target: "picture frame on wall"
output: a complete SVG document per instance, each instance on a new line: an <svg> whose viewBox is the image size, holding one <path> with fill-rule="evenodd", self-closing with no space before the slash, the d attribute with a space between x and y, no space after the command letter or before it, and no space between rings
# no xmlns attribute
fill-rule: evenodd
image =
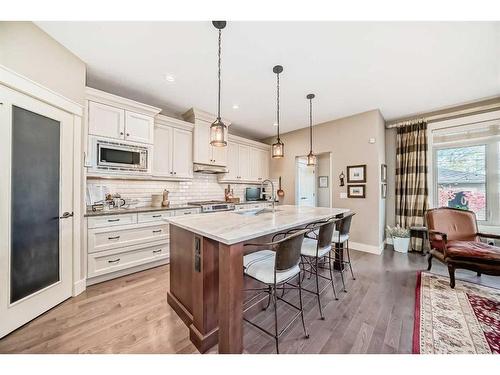
<svg viewBox="0 0 500 375"><path fill-rule="evenodd" d="M328 176L319 176L319 188L328 188Z"/></svg>
<svg viewBox="0 0 500 375"><path fill-rule="evenodd" d="M387 195L387 184L383 183L385 184L381 184L381 197L382 199L386 199Z"/></svg>
<svg viewBox="0 0 500 375"><path fill-rule="evenodd" d="M348 198L365 198L366 196L366 194L365 185L355 184L351 185L348 185Z"/></svg>
<svg viewBox="0 0 500 375"><path fill-rule="evenodd" d="M355 165L351 166L347 166L347 182L350 183L366 183L366 165Z"/></svg>
<svg viewBox="0 0 500 375"><path fill-rule="evenodd" d="M387 181L387 165L385 164L381 164L381 182L386 183Z"/></svg>

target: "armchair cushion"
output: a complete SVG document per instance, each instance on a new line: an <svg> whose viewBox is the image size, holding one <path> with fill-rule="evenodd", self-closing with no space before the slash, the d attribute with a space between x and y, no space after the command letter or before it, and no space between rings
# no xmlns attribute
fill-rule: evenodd
<svg viewBox="0 0 500 375"><path fill-rule="evenodd" d="M447 245L445 256L445 260L472 260L476 262L495 263L500 263L500 247L496 247L482 242L470 241L458 241L449 241Z"/></svg>

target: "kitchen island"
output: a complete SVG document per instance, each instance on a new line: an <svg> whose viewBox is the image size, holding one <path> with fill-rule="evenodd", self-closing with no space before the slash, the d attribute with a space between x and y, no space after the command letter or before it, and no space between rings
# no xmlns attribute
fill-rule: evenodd
<svg viewBox="0 0 500 375"><path fill-rule="evenodd" d="M189 328L191 342L202 352L205 352L218 343L219 353L241 353L243 349L243 259L245 242L266 242L270 235L332 217L340 217L350 211L346 209L285 206L276 206L275 211L270 208L257 211L229 211L183 217L169 218L170 228L170 286L167 296L168 302Z"/></svg>

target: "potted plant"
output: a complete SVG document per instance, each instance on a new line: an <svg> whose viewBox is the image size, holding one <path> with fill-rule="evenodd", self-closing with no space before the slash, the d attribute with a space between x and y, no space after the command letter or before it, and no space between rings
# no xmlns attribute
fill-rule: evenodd
<svg viewBox="0 0 500 375"><path fill-rule="evenodd" d="M394 227L387 226L386 232L388 236L392 238L394 250L403 253L407 253L408 251L410 240L410 233L409 229L403 228L398 225Z"/></svg>

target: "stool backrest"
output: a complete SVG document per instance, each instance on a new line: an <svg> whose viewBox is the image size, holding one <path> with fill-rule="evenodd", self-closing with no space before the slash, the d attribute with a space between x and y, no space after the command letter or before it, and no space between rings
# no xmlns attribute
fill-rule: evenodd
<svg viewBox="0 0 500 375"><path fill-rule="evenodd" d="M342 237L342 235L348 235L350 231L351 224L352 218L355 214L356 213L352 212L348 214L339 219L336 223L336 229Z"/></svg>
<svg viewBox="0 0 500 375"><path fill-rule="evenodd" d="M274 247L276 252L275 263L275 269L278 271L284 271L296 266L300 263L302 243L307 230L300 230L285 238L277 242Z"/></svg>
<svg viewBox="0 0 500 375"><path fill-rule="evenodd" d="M319 224L313 229L316 230L319 228L319 231L317 237L317 250L331 245L333 232L335 227L335 225L338 219L332 218L327 221Z"/></svg>

